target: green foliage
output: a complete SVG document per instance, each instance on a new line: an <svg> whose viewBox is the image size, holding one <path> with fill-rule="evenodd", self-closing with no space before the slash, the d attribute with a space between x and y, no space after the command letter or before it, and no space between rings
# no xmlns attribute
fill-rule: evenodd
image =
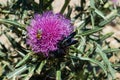
<svg viewBox="0 0 120 80"><path fill-rule="evenodd" d="M120 9L114 8L113 4L108 6L110 7L104 8L104 6L109 2L106 0L90 0L90 6L86 8L88 9L86 11L85 7L87 2L85 0L81 0L80 5L76 5L75 10L77 13L74 17L70 17L72 13L73 7L69 6L70 0L65 0L63 7L59 10L61 14L65 15L68 19L69 17L74 22L78 20L80 24L76 26L75 25L77 33L75 37L78 41L78 43L74 45L69 47L69 53L64 56L65 57L57 58L44 58L43 56L39 56L35 54L32 51L26 44L26 40L27 36L26 26L29 25L30 20L34 14L35 13L42 13L45 11L49 10L53 10L52 4L53 0L39 0L40 2L41 3L37 3L33 0L12 0L8 1L7 5L0 4L0 15L2 15L5 17L0 19L0 27L4 27L4 29L1 29L0 36L3 35L7 38L11 45L11 48L7 48L1 41L0 44L0 80L53 80L109 80L116 79L116 72L120 72L119 69L120 65L118 61L114 62L116 63L111 63L109 60L111 56L118 54L120 50L119 48L111 48L109 44L105 40L110 37L115 33L111 32L104 35L102 33L103 28L104 30L105 25L109 23L114 19L119 16L118 11ZM11 35L14 34L21 40L18 41ZM67 13L65 14L65 10L67 10ZM117 39L119 43L119 41L116 37L115 39ZM11 32L13 33L9 34Z"/></svg>

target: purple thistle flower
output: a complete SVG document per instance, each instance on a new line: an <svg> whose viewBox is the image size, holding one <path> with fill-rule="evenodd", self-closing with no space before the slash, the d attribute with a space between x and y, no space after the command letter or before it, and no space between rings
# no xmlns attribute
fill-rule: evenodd
<svg viewBox="0 0 120 80"><path fill-rule="evenodd" d="M112 2L117 3L118 0L112 0Z"/></svg>
<svg viewBox="0 0 120 80"><path fill-rule="evenodd" d="M28 35L27 44L30 45L30 46L35 53L41 54L41 53L46 56L49 56L49 52L52 51L54 51L58 49L58 45L57 47L58 42L62 40L63 38L68 36L69 35L73 32L73 27L70 22L71 21L67 19L62 16L63 15L57 14L53 14L53 12L49 11L50 12L46 12L41 15L37 14L34 17L31 21L30 25L27 28Z"/></svg>
<svg viewBox="0 0 120 80"><path fill-rule="evenodd" d="M119 0L111 0L114 5L115 5L119 4Z"/></svg>

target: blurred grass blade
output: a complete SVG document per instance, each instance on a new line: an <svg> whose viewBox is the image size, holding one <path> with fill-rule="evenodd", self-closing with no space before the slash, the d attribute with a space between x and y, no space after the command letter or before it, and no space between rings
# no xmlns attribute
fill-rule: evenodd
<svg viewBox="0 0 120 80"><path fill-rule="evenodd" d="M116 18L114 15L113 17L112 17L109 19L101 21L98 25L99 26L103 26L107 24Z"/></svg>
<svg viewBox="0 0 120 80"><path fill-rule="evenodd" d="M113 49L108 49L102 51L105 53L117 52L120 51L120 49L115 48Z"/></svg>
<svg viewBox="0 0 120 80"><path fill-rule="evenodd" d="M18 54L19 54L23 57L26 55L21 52L17 50L14 51L18 52Z"/></svg>
<svg viewBox="0 0 120 80"><path fill-rule="evenodd" d="M117 16L117 10L112 10L106 17L106 19L109 19L114 16Z"/></svg>
<svg viewBox="0 0 120 80"><path fill-rule="evenodd" d="M7 14L12 14L15 13L7 10L6 10L0 10L0 13Z"/></svg>
<svg viewBox="0 0 120 80"><path fill-rule="evenodd" d="M72 50L77 53L83 54L84 53L79 50L79 49L72 46L70 46L71 50Z"/></svg>
<svg viewBox="0 0 120 80"><path fill-rule="evenodd" d="M18 67L25 63L30 57L32 53L31 52L29 53L25 56L24 57L15 67Z"/></svg>
<svg viewBox="0 0 120 80"><path fill-rule="evenodd" d="M80 45L77 47L78 51L82 52L83 54L86 43L86 38L81 36L80 35L81 39L79 42L80 42Z"/></svg>
<svg viewBox="0 0 120 80"><path fill-rule="evenodd" d="M6 19L0 19L0 23L6 24L7 23L13 25L18 26L18 28L25 30L25 25L19 23L15 21Z"/></svg>
<svg viewBox="0 0 120 80"><path fill-rule="evenodd" d="M89 61L95 64L99 65L99 68L100 66L106 75L107 75L107 72L105 66L104 68L104 64L103 66L100 62L93 59L91 59L87 57L79 57L80 60L84 60Z"/></svg>
<svg viewBox="0 0 120 80"><path fill-rule="evenodd" d="M40 13L43 13L43 7L44 1L43 0L39 0L39 9Z"/></svg>
<svg viewBox="0 0 120 80"><path fill-rule="evenodd" d="M88 16L88 17L83 20L85 21L80 22L80 25L78 27L78 33L80 33L80 31L79 30L86 26L86 25L90 23L88 22L91 22L91 16Z"/></svg>
<svg viewBox="0 0 120 80"><path fill-rule="evenodd" d="M97 28L95 29L94 29L82 32L82 33L79 34L83 36L84 36L92 34L99 31L103 29L104 28Z"/></svg>
<svg viewBox="0 0 120 80"><path fill-rule="evenodd" d="M61 77L61 72L62 71L58 70L56 72L56 80L62 80Z"/></svg>
<svg viewBox="0 0 120 80"><path fill-rule="evenodd" d="M97 47L96 52L99 53L102 58L104 62L107 66L108 70L110 73L113 79L115 79L115 72L111 65L111 64L106 55L102 50L102 49L99 44L96 43Z"/></svg>
<svg viewBox="0 0 120 80"><path fill-rule="evenodd" d="M106 20L105 16L104 15L100 10L96 9L95 8L95 12L105 20Z"/></svg>
<svg viewBox="0 0 120 80"><path fill-rule="evenodd" d="M94 21L94 17L92 13L90 14L91 18L92 27L94 28L94 23L95 25Z"/></svg>
<svg viewBox="0 0 120 80"><path fill-rule="evenodd" d="M68 7L68 11L66 15L66 18L70 19L70 18L72 11L72 9L69 5Z"/></svg>
<svg viewBox="0 0 120 80"><path fill-rule="evenodd" d="M40 74L42 70L42 69L46 63L47 61L48 60L43 60L40 64L37 70L35 71L39 74Z"/></svg>
<svg viewBox="0 0 120 80"><path fill-rule="evenodd" d="M0 57L5 57L6 56L5 53L4 54L1 50L0 53Z"/></svg>
<svg viewBox="0 0 120 80"><path fill-rule="evenodd" d="M43 6L43 10L46 10L49 6L49 9L51 5L54 0L50 0Z"/></svg>
<svg viewBox="0 0 120 80"><path fill-rule="evenodd" d="M109 33L108 33L100 37L100 40L103 41L110 37L115 33L111 32Z"/></svg>
<svg viewBox="0 0 120 80"><path fill-rule="evenodd" d="M95 9L95 1L94 0L90 0L90 7Z"/></svg>
<svg viewBox="0 0 120 80"><path fill-rule="evenodd" d="M12 72L7 75L8 80L9 79L13 77L18 75L27 70L27 65L25 65L17 69L14 69L16 70Z"/></svg>
<svg viewBox="0 0 120 80"><path fill-rule="evenodd" d="M6 52L8 51L4 44L3 45L0 41L0 44L2 48L1 50L0 48L1 51Z"/></svg>
<svg viewBox="0 0 120 80"><path fill-rule="evenodd" d="M12 37L5 33L5 35L11 44L12 44L13 48L17 48L18 46L14 39Z"/></svg>
<svg viewBox="0 0 120 80"><path fill-rule="evenodd" d="M120 39L116 37L114 37L115 40L119 43L120 43Z"/></svg>
<svg viewBox="0 0 120 80"><path fill-rule="evenodd" d="M25 78L24 80L30 80L31 77L34 73L35 68L36 70L36 65L33 65L29 67L29 72Z"/></svg>
<svg viewBox="0 0 120 80"><path fill-rule="evenodd" d="M112 67L120 67L120 63L115 63L117 64L112 64Z"/></svg>
<svg viewBox="0 0 120 80"><path fill-rule="evenodd" d="M13 47L14 48L15 48L20 51L24 53L27 53L24 49L19 43L15 41L15 39L10 36L9 35L5 33L5 35L8 39L12 45Z"/></svg>
<svg viewBox="0 0 120 80"><path fill-rule="evenodd" d="M60 12L62 14L63 14L68 5L70 1L71 0L64 0L65 2Z"/></svg>

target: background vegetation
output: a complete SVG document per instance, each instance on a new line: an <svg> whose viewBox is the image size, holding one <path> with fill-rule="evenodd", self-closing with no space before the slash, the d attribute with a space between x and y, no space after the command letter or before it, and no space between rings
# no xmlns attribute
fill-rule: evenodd
<svg viewBox="0 0 120 80"><path fill-rule="evenodd" d="M0 45L0 80L115 80L120 79L120 78L115 75L120 72L120 58L118 57L120 54L120 49L118 48L112 48L109 43L105 40L110 37L115 33L111 32L106 34L103 34L102 30L104 29L107 24L111 23L114 19L119 18L120 15L119 6L113 3L108 0L90 0L89 2L85 0L81 0L79 1L80 5L75 5L75 7L69 6L70 0L64 0L64 2L63 7L59 9L60 13L64 15L67 18L71 19L71 23L76 24L75 26L77 31L77 33L75 37L78 41L77 45L70 46L69 53L65 56L61 58L57 58L47 59L43 57L35 55L29 48L26 44L26 39L27 35L26 28L28 26L31 19L35 13L39 13L40 14L44 12L45 11L53 10L54 8L51 4L55 1L53 0L41 0L37 3L36 1L32 0L8 0L4 6L4 4L0 4L0 40L1 38ZM8 39L10 46L6 46L2 41L1 35L2 36L3 36L7 39ZM112 56L116 57L115 61L111 62L110 60ZM114 37L114 39L118 42L120 42L118 38Z"/></svg>

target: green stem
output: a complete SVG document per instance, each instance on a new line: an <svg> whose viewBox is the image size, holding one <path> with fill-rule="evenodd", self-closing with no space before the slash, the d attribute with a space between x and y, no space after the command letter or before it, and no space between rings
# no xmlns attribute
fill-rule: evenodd
<svg viewBox="0 0 120 80"><path fill-rule="evenodd" d="M70 1L71 0L65 0L65 2L60 12L62 14L63 14L68 5Z"/></svg>
<svg viewBox="0 0 120 80"><path fill-rule="evenodd" d="M62 71L58 70L56 72L56 80L62 80L61 77L61 72Z"/></svg>

